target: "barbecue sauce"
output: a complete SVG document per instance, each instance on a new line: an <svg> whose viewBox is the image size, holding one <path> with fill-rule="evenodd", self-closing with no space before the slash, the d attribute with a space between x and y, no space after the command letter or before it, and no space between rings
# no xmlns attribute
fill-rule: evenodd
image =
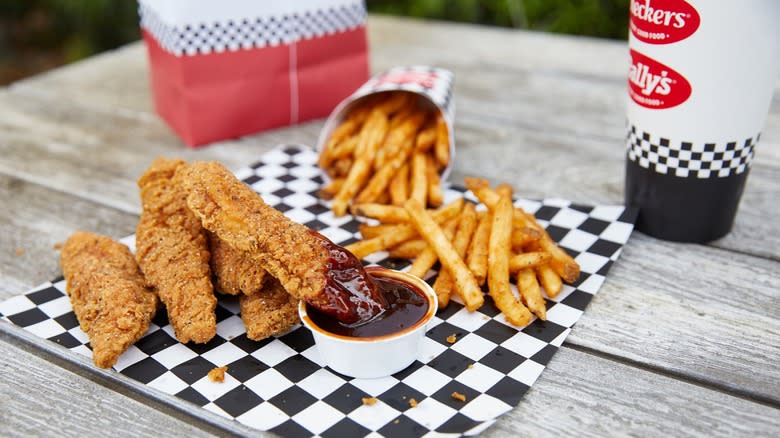
<svg viewBox="0 0 780 438"><path fill-rule="evenodd" d="M310 306L307 307L307 313L314 324L326 331L337 335L349 337L364 338L381 336L398 332L412 326L423 318L427 313L429 304L422 291L410 284L389 278L372 277L373 282L382 295L386 299L388 306L384 311L368 321L354 324L346 324L314 309Z"/></svg>
<svg viewBox="0 0 780 438"><path fill-rule="evenodd" d="M335 244L317 232L311 231L318 238L329 255L326 265L326 284L324 290L325 300L319 300L315 303L310 303L321 312L330 316L345 324L357 324L370 320L380 314L389 306L383 294L379 291L374 282L367 274L360 260L344 248Z"/></svg>

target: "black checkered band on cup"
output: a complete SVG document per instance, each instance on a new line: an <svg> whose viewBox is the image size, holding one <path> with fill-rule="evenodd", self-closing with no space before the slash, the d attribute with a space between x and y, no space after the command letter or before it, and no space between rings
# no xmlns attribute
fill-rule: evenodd
<svg viewBox="0 0 780 438"><path fill-rule="evenodd" d="M700 178L727 177L745 172L750 166L755 154L754 149L760 138L760 134L743 140L717 143L708 143L679 141L657 136L637 130L633 125L629 127L627 138L627 151L628 159L647 169L653 170L658 173L681 177Z"/></svg>
<svg viewBox="0 0 780 438"><path fill-rule="evenodd" d="M358 28L365 23L367 15L363 2L353 2L339 6L276 16L246 17L234 20L194 23L179 26L166 24L154 10L143 4L139 6L140 23L142 28L149 32L158 42L164 50L177 56L215 53L289 44L301 40L330 35Z"/></svg>

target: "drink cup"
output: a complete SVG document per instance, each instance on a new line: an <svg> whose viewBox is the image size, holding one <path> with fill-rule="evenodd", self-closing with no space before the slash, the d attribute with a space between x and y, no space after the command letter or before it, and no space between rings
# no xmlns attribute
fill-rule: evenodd
<svg viewBox="0 0 780 438"><path fill-rule="evenodd" d="M631 63L628 78L628 122L625 196L627 205L639 207L637 230L662 239L689 242L706 242L725 236L731 229L780 72L780 0L721 1L717 0L630 0L629 48Z"/></svg>

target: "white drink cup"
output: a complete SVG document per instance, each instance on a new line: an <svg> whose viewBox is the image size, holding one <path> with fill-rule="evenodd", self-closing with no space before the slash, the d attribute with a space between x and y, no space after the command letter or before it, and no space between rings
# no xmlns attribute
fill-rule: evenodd
<svg viewBox="0 0 780 438"><path fill-rule="evenodd" d="M631 61L628 84L628 129L625 197L627 205L639 207L638 230L663 239L679 241L703 242L720 238L730 231L780 72L780 0L631 0L629 43Z"/></svg>

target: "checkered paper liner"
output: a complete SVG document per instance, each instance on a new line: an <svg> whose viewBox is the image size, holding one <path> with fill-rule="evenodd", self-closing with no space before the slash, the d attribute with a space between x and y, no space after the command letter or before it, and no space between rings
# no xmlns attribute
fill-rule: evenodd
<svg viewBox="0 0 780 438"><path fill-rule="evenodd" d="M434 318L415 363L393 376L377 379L356 379L343 376L324 366L310 333L301 326L282 336L258 342L247 339L235 297L220 297L217 313L218 326L216 338L204 345L178 343L164 311L159 311L146 335L121 356L114 369L138 382L254 428L293 437L318 435L324 437L363 436L373 432L385 436L473 435L486 429L501 415L511 410L542 372L605 279L606 274L630 236L636 213L621 206L580 206L557 198L542 201L518 200L516 204L535 214L551 235L576 258L583 271L575 285L566 285L558 298L547 300L547 321L536 320L521 329L509 325L488 296L481 310L471 313L454 300ZM236 175L262 195L266 202L342 245L358 239L358 220L350 216L335 218L326 204L316 196L322 181L314 150L300 146L281 146L264 155L260 162L238 171ZM61 277L34 290L0 303L0 317L26 330L79 354L91 357L87 336L81 331L65 291L65 281ZM386 252L369 256L369 262L400 270L409 265L406 260L388 259ZM210 381L207 372L217 366L228 366L223 384ZM462 196L465 190L453 187L446 190L447 201ZM370 406L362 404L362 397L376 397L377 403ZM451 398L453 391L467 396L465 402ZM445 339L454 333L458 340L452 345ZM122 240L133 249L133 235ZM426 279L431 283L437 274L432 270ZM415 408L408 404L412 398L418 402Z"/></svg>

